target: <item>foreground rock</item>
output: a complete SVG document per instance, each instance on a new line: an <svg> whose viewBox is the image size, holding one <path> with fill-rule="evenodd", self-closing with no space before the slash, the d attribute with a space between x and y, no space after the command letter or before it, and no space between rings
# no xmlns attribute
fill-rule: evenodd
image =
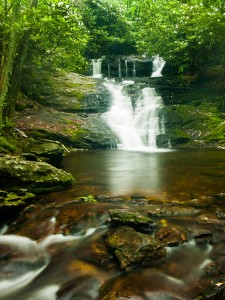
<svg viewBox="0 0 225 300"><path fill-rule="evenodd" d="M156 223L152 221L149 217L144 216L140 213L132 212L122 209L114 209L109 211L110 217L112 221L112 224L117 225L126 225L131 227L139 231L146 232L151 232L158 227Z"/></svg>
<svg viewBox="0 0 225 300"><path fill-rule="evenodd" d="M51 164L56 167L61 167L62 165L63 160L64 156L64 149L61 143L50 141L45 140L41 141L35 140L37 141L33 140L25 146L23 150L26 153L23 153L23 157L28 160L36 160L44 161Z"/></svg>
<svg viewBox="0 0 225 300"><path fill-rule="evenodd" d="M65 188L73 184L75 181L72 175L60 169L58 169L44 162L31 161L27 161L19 157L13 156L5 156L0 158L0 179L1 177L0 188L2 189L6 189L9 191L21 191L21 189L25 189L29 192L36 193L44 193L48 192L55 191Z"/></svg>
<svg viewBox="0 0 225 300"><path fill-rule="evenodd" d="M0 191L0 211L5 209L10 208L21 206L23 206L27 203L33 200L35 196L34 194L29 192L23 191L21 191L17 193L13 192L9 192L1 190Z"/></svg>
<svg viewBox="0 0 225 300"><path fill-rule="evenodd" d="M125 226L117 229L112 233L107 236L106 243L107 245L115 250L115 254L119 261L121 269L126 269L131 266L138 265L149 265L166 256L166 252L165 248L161 242L157 239L141 233L137 232L133 229L129 227Z"/></svg>

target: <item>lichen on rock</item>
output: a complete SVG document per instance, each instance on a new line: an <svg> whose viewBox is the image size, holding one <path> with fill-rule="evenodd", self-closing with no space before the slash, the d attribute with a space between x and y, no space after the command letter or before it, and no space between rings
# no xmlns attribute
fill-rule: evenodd
<svg viewBox="0 0 225 300"><path fill-rule="evenodd" d="M109 234L106 240L106 245L115 250L115 255L119 261L121 269L126 269L131 266L144 265L150 265L158 260L163 258L166 256L166 252L165 248L161 242L157 239L148 235L137 232L133 229L127 226L123 226L116 229L113 233Z"/></svg>
<svg viewBox="0 0 225 300"><path fill-rule="evenodd" d="M0 157L0 178L1 176L0 188L9 190L10 191L19 191L25 188L28 192L37 193L42 193L59 190L69 186L73 184L75 180L72 175L60 169L58 169L45 162L27 161L19 157L15 156L8 156Z"/></svg>

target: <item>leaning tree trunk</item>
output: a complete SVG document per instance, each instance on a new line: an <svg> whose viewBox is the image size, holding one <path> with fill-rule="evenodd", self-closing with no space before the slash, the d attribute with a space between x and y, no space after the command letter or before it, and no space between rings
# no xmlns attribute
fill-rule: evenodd
<svg viewBox="0 0 225 300"><path fill-rule="evenodd" d="M0 86L0 126L3 126L3 108L5 103L6 97L8 91L10 79L10 77L12 74L13 64L17 46L17 29L20 13L20 6L21 0L15 0L12 6L12 15L11 26L10 30L9 41L8 42L6 38L4 41L2 56L1 61L1 65Z"/></svg>
<svg viewBox="0 0 225 300"><path fill-rule="evenodd" d="M28 32L26 32L19 45L17 49L17 56L15 57L12 72L9 83L10 83L5 97L5 104L3 110L2 116L2 120L4 125L4 131L8 133L8 132L12 130L12 125L13 127L12 121L14 117L15 109L15 105L18 94L20 87L22 74L23 66L25 59L27 51L27 47L30 35Z"/></svg>
<svg viewBox="0 0 225 300"><path fill-rule="evenodd" d="M22 38L19 43L17 50L17 55L15 58L13 66L12 75L10 79L10 83L6 96L6 103L3 112L3 122L5 125L5 131L9 132L10 131L12 130L12 125L13 127L12 121L14 117L16 100L20 89L21 82L23 70L23 67L27 52L29 44L30 34L31 36L31 31L29 28L24 34ZM32 8L36 8L38 4L38 0L33 0L31 3L30 7Z"/></svg>

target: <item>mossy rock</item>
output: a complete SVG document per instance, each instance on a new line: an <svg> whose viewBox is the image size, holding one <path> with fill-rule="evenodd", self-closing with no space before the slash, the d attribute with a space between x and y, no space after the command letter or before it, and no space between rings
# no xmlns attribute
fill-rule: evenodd
<svg viewBox="0 0 225 300"><path fill-rule="evenodd" d="M0 178L1 176L0 188L9 190L10 191L20 191L21 189L25 189L29 192L39 194L53 191L57 191L65 188L70 186L76 182L72 175L60 169L54 167L47 163L43 162L27 161L19 157L6 155L5 157L0 157Z"/></svg>
<svg viewBox="0 0 225 300"><path fill-rule="evenodd" d="M116 257L118 258L121 269L126 269L131 266L146 265L150 265L154 262L165 257L166 256L166 252L165 248L161 242L157 239L145 234L137 232L133 229L124 225L123 227L117 228L113 233L109 234L106 240L107 246L114 249Z"/></svg>
<svg viewBox="0 0 225 300"><path fill-rule="evenodd" d="M108 211L113 225L118 225L129 226L134 228L139 231L146 232L151 232L157 228L158 227L156 223L154 222L148 217L136 212L133 212L122 209L113 209Z"/></svg>

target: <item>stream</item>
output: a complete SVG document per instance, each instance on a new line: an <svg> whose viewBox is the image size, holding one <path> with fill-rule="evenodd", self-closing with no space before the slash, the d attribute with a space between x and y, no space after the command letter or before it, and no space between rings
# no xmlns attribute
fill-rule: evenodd
<svg viewBox="0 0 225 300"><path fill-rule="evenodd" d="M15 221L2 227L0 236L1 264L0 299L34 300L45 299L51 300L56 299L157 299L224 299L204 297L204 292L213 281L220 287L223 283L222 279L225 261L225 241L224 237L225 211L224 199L225 161L224 150L205 150L142 152L111 149L107 150L83 151L71 153L64 159L64 169L74 174L77 182L72 188L40 197L37 202L26 208ZM120 269L117 261L112 252L107 249L104 240L110 225L108 210L115 208L127 209L147 215L151 211L158 210L164 207L164 213L160 216L152 214L152 219L161 227L179 225L187 232L187 241L179 246L166 247L167 257L156 265L132 267L125 271ZM196 241L194 231L206 231L212 233L212 239L200 243ZM196 199L200 201L194 206ZM95 196L95 202L91 196Z"/></svg>
<svg viewBox="0 0 225 300"><path fill-rule="evenodd" d="M106 81L105 86L108 90L111 103L109 110L101 116L118 138L117 149L78 151L69 153L64 160L63 169L73 174L77 181L70 189L41 196L36 201L24 209L15 220L3 225L0 231L0 300L123 300L127 299L140 300L207 300L225 299L225 240L224 236L225 220L225 150L173 150L168 139L168 149L157 148L157 136L165 134L163 107L163 101L153 88L145 87L133 96L127 92L133 88L134 81ZM150 217L159 230L148 234L162 239L165 256L156 262L149 264L142 263L130 265L125 269L121 268L116 251L112 250L106 242L107 237L114 231L110 212L117 209ZM153 76L161 76L161 69L166 63L157 56ZM94 76L101 78L101 60L93 60ZM136 76L135 60L132 69Z"/></svg>

